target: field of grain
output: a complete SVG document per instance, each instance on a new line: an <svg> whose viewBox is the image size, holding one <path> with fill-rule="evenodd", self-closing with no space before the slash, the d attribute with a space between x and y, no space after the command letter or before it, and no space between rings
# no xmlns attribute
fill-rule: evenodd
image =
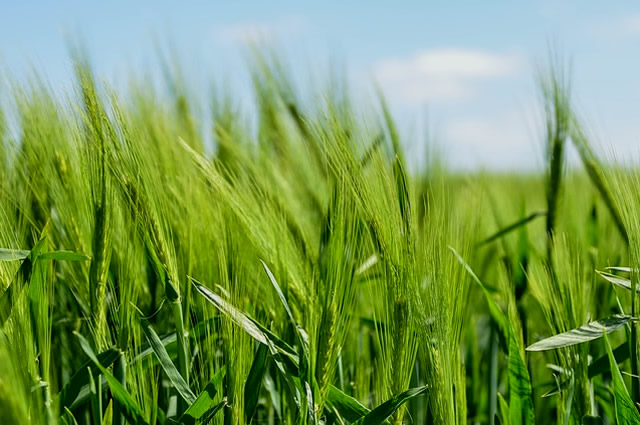
<svg viewBox="0 0 640 425"><path fill-rule="evenodd" d="M252 65L256 126L239 110L231 95L213 98L210 109L213 125L205 128L196 117L192 100L177 74L167 73L168 95L143 82L122 94L101 83L82 54L75 60L75 91L66 97L54 94L42 80L33 79L6 93L0 128L0 423L5 424L400 424L639 424L638 302L640 255L640 173L630 164L605 162L594 153L590 134L574 110L568 75L557 64L538 74L545 128L540 128L546 171L528 175L455 172L437 157L426 158L418 170L409 170L401 132L381 95L366 116L344 88L327 87L319 96L296 88L273 56L258 56ZM579 152L580 166L568 168L566 157L568 148Z"/></svg>

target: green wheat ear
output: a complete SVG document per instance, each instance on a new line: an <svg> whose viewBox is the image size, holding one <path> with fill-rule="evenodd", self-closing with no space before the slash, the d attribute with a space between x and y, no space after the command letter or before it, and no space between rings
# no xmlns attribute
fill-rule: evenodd
<svg viewBox="0 0 640 425"><path fill-rule="evenodd" d="M0 423L67 424L285 424L290 425L531 423L634 423L639 394L637 341L640 244L640 175L635 164L609 162L595 154L593 133L574 109L571 75L556 55L538 76L544 120L545 172L507 173L464 171L451 167L433 146L426 161L414 161L413 143L394 116L393 103L379 89L370 100L354 95L343 69L331 69L327 83L295 74L275 51L255 45L248 56L253 102L245 106L241 93L219 84L212 93L192 85L177 53L161 59L162 84L152 78L133 78L125 91L107 86L90 66L88 51L72 50L76 93L57 96L41 78L11 81L12 90L0 92ZM577 149L582 167L568 165L569 142Z"/></svg>

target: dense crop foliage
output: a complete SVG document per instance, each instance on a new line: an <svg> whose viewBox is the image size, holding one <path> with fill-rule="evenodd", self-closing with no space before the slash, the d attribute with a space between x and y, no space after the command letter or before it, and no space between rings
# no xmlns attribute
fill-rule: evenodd
<svg viewBox="0 0 640 425"><path fill-rule="evenodd" d="M39 80L3 93L6 106L0 128L0 418L2 424L352 424L567 424L640 423L637 330L640 253L640 177L635 169L603 165L590 147L589 135L573 110L568 77L558 65L540 75L545 128L541 129L548 169L539 176L460 174L447 171L436 158L426 158L421 169L409 171L400 135L382 97L378 114L365 115L352 104L343 85L332 85L304 101L276 60L261 55L252 67L257 121L251 124L230 97L214 96L211 128L202 129L191 97L176 73L168 72L169 96L144 83L121 95L98 83L81 55L76 61L76 92L61 100ZM584 168L567 171L566 151L576 147Z"/></svg>

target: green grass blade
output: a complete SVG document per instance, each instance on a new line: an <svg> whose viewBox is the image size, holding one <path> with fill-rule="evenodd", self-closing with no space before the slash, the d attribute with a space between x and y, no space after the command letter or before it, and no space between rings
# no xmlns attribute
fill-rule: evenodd
<svg viewBox="0 0 640 425"><path fill-rule="evenodd" d="M220 390L221 385L227 369L224 367L218 371L200 394L179 419L179 423L187 425L194 425L204 417L206 417L211 410L219 406L223 408L224 402L214 406L214 400L215 396ZM203 423L207 423L205 420Z"/></svg>
<svg viewBox="0 0 640 425"><path fill-rule="evenodd" d="M501 417L501 422L499 422L503 425L511 425L510 408L508 404L504 398L499 392L497 395L499 404Z"/></svg>
<svg viewBox="0 0 640 425"><path fill-rule="evenodd" d="M530 379L528 369L521 356L519 345L510 326L508 367L509 375L509 408L511 423L516 424L531 425L535 425L533 404L531 396L532 392Z"/></svg>
<svg viewBox="0 0 640 425"><path fill-rule="evenodd" d="M75 403L83 387L89 384L89 376L88 369L89 367L94 374L100 370L98 368L91 359L83 364L71 378L68 383L64 386L57 396L59 407L61 411L65 408L70 407ZM119 356L120 352L114 349L109 349L97 355L98 362L106 368L111 366Z"/></svg>
<svg viewBox="0 0 640 425"><path fill-rule="evenodd" d="M227 407L227 402L226 397L225 399L207 411L202 417L202 424L206 424L210 423L217 413L221 411L226 405Z"/></svg>
<svg viewBox="0 0 640 425"><path fill-rule="evenodd" d="M2 327L11 314L15 302L29 282L37 259L46 242L46 238L43 236L36 244L25 259L18 270L17 274L13 281L0 298L0 327Z"/></svg>
<svg viewBox="0 0 640 425"><path fill-rule="evenodd" d="M526 351L545 351L583 343L601 338L604 332L608 334L630 322L637 320L636 318L626 315L617 314L610 317L592 322L575 329L541 340L527 347Z"/></svg>
<svg viewBox="0 0 640 425"><path fill-rule="evenodd" d="M146 318L140 316L139 320L145 335L155 354L159 361L162 368L175 388L181 396L189 405L193 404L196 398L186 382L172 361L162 341L155 332Z"/></svg>
<svg viewBox="0 0 640 425"><path fill-rule="evenodd" d="M104 376L111 391L112 397L119 405L123 414L134 425L146 425L147 423L141 409L128 392L124 389L120 383L99 361L86 339L80 334L76 332L75 334L79 340L81 348L90 359L98 368Z"/></svg>
<svg viewBox="0 0 640 425"><path fill-rule="evenodd" d="M256 324L254 320L250 318L245 314L236 309L235 307L203 285L192 279L192 282L196 289L203 297L217 308L217 309L228 317L254 339L264 345L268 345L268 338Z"/></svg>
<svg viewBox="0 0 640 425"><path fill-rule="evenodd" d="M612 377L614 398L615 404L616 420L618 425L623 425L640 424L640 414L637 410L628 392L614 356L606 332L601 333L604 338L606 350L609 357L610 367Z"/></svg>
<svg viewBox="0 0 640 425"><path fill-rule="evenodd" d="M286 298L274 276L264 261L260 260L265 271L282 304L295 331L297 339L300 345L299 358L299 367L300 371L299 376L303 388L301 392L305 397L307 405L307 418L312 424L316 423L315 414L314 394L310 384L313 382L313 375L310 368L310 358L309 339L306 332L297 322L294 317L291 309Z"/></svg>
<svg viewBox="0 0 640 425"><path fill-rule="evenodd" d="M253 361L244 387L244 409L245 419L247 423L251 423L253 417L255 413L258 404L258 400L262 389L262 382L266 370L268 355L268 346L260 344Z"/></svg>
<svg viewBox="0 0 640 425"><path fill-rule="evenodd" d="M527 224L537 218L540 217L546 216L546 211L537 211L507 226L481 241L477 243L477 246L481 246L490 243Z"/></svg>
<svg viewBox="0 0 640 425"><path fill-rule="evenodd" d="M426 392L429 386L424 386L422 387L412 388L388 400L377 407L355 422L354 424L361 425L378 425L382 424L390 417L405 403L411 399Z"/></svg>
<svg viewBox="0 0 640 425"><path fill-rule="evenodd" d="M336 387L330 384L328 394L327 403L332 407L344 418L350 422L354 422L367 415L371 411L356 399L346 394Z"/></svg>
<svg viewBox="0 0 640 425"><path fill-rule="evenodd" d="M630 279L619 276L603 271L596 270L597 273L604 279L613 284L628 290L631 291L632 289L632 284ZM640 288L636 288L636 292L640 292Z"/></svg>
<svg viewBox="0 0 640 425"><path fill-rule="evenodd" d="M26 250L16 250L10 249L0 248L0 261L15 261L22 260L26 259L29 255L30 251Z"/></svg>
<svg viewBox="0 0 640 425"><path fill-rule="evenodd" d="M70 425L78 425L78 423L76 419L71 411L65 407L64 412L61 417L60 420L63 424Z"/></svg>
<svg viewBox="0 0 640 425"><path fill-rule="evenodd" d="M113 423L113 412L112 401L110 400L105 411L104 415L102 419L102 424L100 425L112 425Z"/></svg>
<svg viewBox="0 0 640 425"><path fill-rule="evenodd" d="M193 284L201 295L221 312L228 317L238 326L259 343L266 345L270 348L270 354L274 356L281 355L280 359L286 366L288 371L294 376L298 376L298 355L294 349L288 344L252 318L239 310L209 289L192 278L191 279Z"/></svg>
<svg viewBox="0 0 640 425"><path fill-rule="evenodd" d="M89 261L92 258L86 254L70 251L59 250L61 251L53 251L41 254L39 258L42 260L70 261L77 262Z"/></svg>
<svg viewBox="0 0 640 425"><path fill-rule="evenodd" d="M457 252L454 248L450 247L449 248L460 263L466 270L472 278L481 288L485 296L489 308L489 312L492 318L495 322L504 338L508 338L509 332L507 327L505 315L498 305L489 291L472 269L466 262Z"/></svg>

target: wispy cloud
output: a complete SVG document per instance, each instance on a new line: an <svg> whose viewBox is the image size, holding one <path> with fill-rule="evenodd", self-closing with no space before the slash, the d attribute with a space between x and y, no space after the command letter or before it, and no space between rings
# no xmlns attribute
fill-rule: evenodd
<svg viewBox="0 0 640 425"><path fill-rule="evenodd" d="M471 97L475 90L474 85L479 81L513 75L521 69L521 56L509 54L498 54L481 50L452 48L422 50L409 58L397 58L382 60L374 66L374 77L386 92L392 94L395 99L405 103L442 102L458 101Z"/></svg>
<svg viewBox="0 0 640 425"><path fill-rule="evenodd" d="M600 19L595 22L591 22L587 28L592 34L599 38L610 39L634 39L640 37L640 13L634 13L622 16Z"/></svg>
<svg viewBox="0 0 640 425"><path fill-rule="evenodd" d="M296 16L286 16L273 21L265 22L241 22L217 27L214 31L214 38L218 43L226 45L232 45L256 43L271 43L277 40L284 41L289 38L299 36L307 30L308 26L308 22L304 17L295 15Z"/></svg>
<svg viewBox="0 0 640 425"><path fill-rule="evenodd" d="M617 20L613 23L609 29L609 31L614 33L614 35L625 37L636 37L640 36L640 14L625 16Z"/></svg>
<svg viewBox="0 0 640 425"><path fill-rule="evenodd" d="M442 134L443 140L447 141L447 153L455 156L456 163L462 167L475 168L479 166L507 170L523 169L523 167L533 169L540 165L540 161L535 159L542 157L534 137L528 130L529 126L524 116L514 111L501 111L496 113L468 116L453 120L445 126Z"/></svg>

